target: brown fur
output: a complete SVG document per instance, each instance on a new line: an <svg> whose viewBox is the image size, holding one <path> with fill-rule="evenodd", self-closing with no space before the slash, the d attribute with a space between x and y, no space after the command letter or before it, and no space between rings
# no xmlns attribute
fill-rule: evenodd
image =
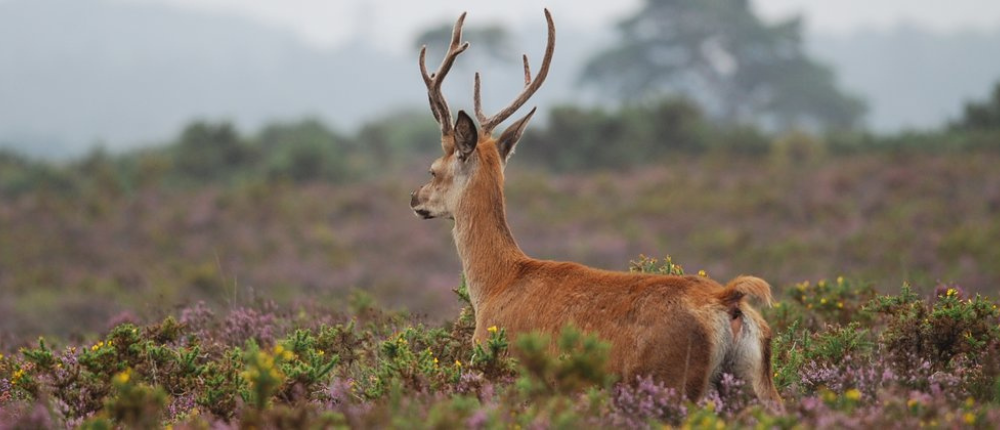
<svg viewBox="0 0 1000 430"><path fill-rule="evenodd" d="M492 138L491 127L477 133L472 118L460 111L454 127L441 120L451 115L434 111L442 125L442 148L445 154L431 165L433 179L411 195L411 208L422 218L454 218L453 236L461 258L476 319L475 341L485 341L490 326L504 327L513 335L534 331L556 333L569 323L611 342L609 369L627 381L635 381L637 376L649 375L683 392L692 400L702 397L710 383L726 370L750 382L757 396L772 408L781 409L781 400L771 379L770 348L771 334L768 325L744 299L749 296L771 303L770 287L763 279L743 275L723 286L708 277L637 274L600 270L574 263L537 260L525 255L516 243L506 221L503 188L505 163L531 115L519 120L498 139ZM435 86L428 84L433 109L446 103ZM461 18L453 35L453 51L460 49ZM546 10L550 28L550 49L554 41L554 28Z"/></svg>

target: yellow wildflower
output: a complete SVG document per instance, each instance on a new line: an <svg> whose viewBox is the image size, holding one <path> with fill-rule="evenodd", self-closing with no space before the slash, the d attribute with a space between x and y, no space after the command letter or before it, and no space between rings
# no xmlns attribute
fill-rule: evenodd
<svg viewBox="0 0 1000 430"><path fill-rule="evenodd" d="M127 383L130 379L130 373L131 373L130 369L126 369L125 371L119 373L114 376L114 382L118 383L119 384L123 384Z"/></svg>
<svg viewBox="0 0 1000 430"><path fill-rule="evenodd" d="M822 298L821 300L821 304L826 304L828 300L826 298Z"/></svg>
<svg viewBox="0 0 1000 430"><path fill-rule="evenodd" d="M907 401L907 405L909 408L913 408L921 403L916 399L911 399Z"/></svg>
<svg viewBox="0 0 1000 430"><path fill-rule="evenodd" d="M457 360L455 362L455 367L460 367L458 368L462 367L462 365L461 361Z"/></svg>
<svg viewBox="0 0 1000 430"><path fill-rule="evenodd" d="M704 270L699 270L698 275L702 277L706 277L707 275L706 271Z"/></svg>
<svg viewBox="0 0 1000 430"><path fill-rule="evenodd" d="M837 281L838 284L842 284L844 283L844 279L843 276L838 276Z"/></svg>
<svg viewBox="0 0 1000 430"><path fill-rule="evenodd" d="M491 333L497 333L498 329L499 328L495 325L490 327L486 330Z"/></svg>
<svg viewBox="0 0 1000 430"><path fill-rule="evenodd" d="M838 308L842 308L844 307L844 303L842 302L838 302L837 305Z"/></svg>
<svg viewBox="0 0 1000 430"><path fill-rule="evenodd" d="M17 385L24 375L25 372L24 369L19 369L13 373L11 380L11 384L13 385Z"/></svg>
<svg viewBox="0 0 1000 430"><path fill-rule="evenodd" d="M963 415L963 421L967 424L971 425L975 423L976 421L976 417L973 413L969 412L968 412Z"/></svg>
<svg viewBox="0 0 1000 430"><path fill-rule="evenodd" d="M957 293L956 289L952 288L949 288L946 292L946 296L950 297L956 295Z"/></svg>
<svg viewBox="0 0 1000 430"><path fill-rule="evenodd" d="M850 400L855 401L860 400L861 396L861 392L858 390L853 388L848 390L845 393L845 397Z"/></svg>

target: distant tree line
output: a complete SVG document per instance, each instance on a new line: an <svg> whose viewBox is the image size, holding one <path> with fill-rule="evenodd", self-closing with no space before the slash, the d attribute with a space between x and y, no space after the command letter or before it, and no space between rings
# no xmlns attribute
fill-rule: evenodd
<svg viewBox="0 0 1000 430"><path fill-rule="evenodd" d="M66 163L57 163L34 160L8 150L0 150L0 196L9 196L37 190L62 194L84 192L99 180L101 188L125 191L134 188L157 186L172 188L194 187L215 184L222 185L252 181L283 181L293 183L320 181L336 182L363 180L377 173L376 165L398 165L410 158L420 142L439 148L437 130L433 120L415 112L403 112L390 115L364 126L353 137L337 132L316 119L270 124L252 135L242 134L232 123L197 121L185 127L176 138L162 146L141 149L121 154L111 154L99 147L80 159Z"/></svg>
<svg viewBox="0 0 1000 430"><path fill-rule="evenodd" d="M970 102L965 105L962 117L952 122L950 126L953 130L975 130L1000 131L1000 82L998 82L993 89L989 97L983 101L974 101Z"/></svg>
<svg viewBox="0 0 1000 430"><path fill-rule="evenodd" d="M429 113L420 110L393 113L362 127L353 135L337 132L315 119L272 124L251 135L243 134L228 122L192 122L166 145L119 154L96 149L81 159L65 163L40 162L7 150L0 150L0 197L18 195L32 190L53 193L100 193L116 196L137 188L160 186L170 188L243 183L250 181L281 181L290 183L363 181L391 171L424 169L429 155L440 151L438 127ZM694 103L682 98L669 98L643 103L629 103L616 110L573 106L558 106L549 111L547 121L532 123L518 148L520 164L561 171L630 168L678 154L720 153L755 157L780 152L792 154L835 154L871 151L956 151L981 149L1000 150L1000 82L986 100L968 102L961 116L939 130L879 135L857 130L834 130L821 133L796 130L777 132L735 123L712 120Z"/></svg>

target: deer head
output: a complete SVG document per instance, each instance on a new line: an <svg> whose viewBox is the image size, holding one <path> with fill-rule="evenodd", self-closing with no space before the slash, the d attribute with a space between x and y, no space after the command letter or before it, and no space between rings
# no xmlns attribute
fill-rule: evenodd
<svg viewBox="0 0 1000 430"><path fill-rule="evenodd" d="M462 28L466 14L462 14L455 24L449 49L437 71L429 74L425 64L426 46L421 49L419 57L419 67L428 92L429 103L434 117L440 126L443 155L432 163L429 172L432 180L411 193L411 207L416 215L424 219L437 218L453 218L456 210L474 176L478 174L489 175L502 183L502 170L536 109L534 109L509 127L497 138L493 138L493 130L516 111L539 89L547 75L554 50L555 30L551 15L546 8L545 15L548 26L548 41L541 68L532 80L527 55L523 56L525 86L521 93L506 107L488 118L482 111L480 89L481 85L479 73L475 73L474 92L474 106L479 128L471 117L460 110L454 123L446 100L441 90L442 83L457 57L469 47L468 42L461 43Z"/></svg>

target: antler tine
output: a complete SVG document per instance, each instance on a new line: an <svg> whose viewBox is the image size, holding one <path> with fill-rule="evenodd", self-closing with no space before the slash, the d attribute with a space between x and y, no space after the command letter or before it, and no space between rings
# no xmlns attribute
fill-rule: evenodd
<svg viewBox="0 0 1000 430"><path fill-rule="evenodd" d="M477 71L474 78L474 109L477 119L481 124L485 123L488 119L485 115L482 110L481 95L481 86L480 75Z"/></svg>
<svg viewBox="0 0 1000 430"><path fill-rule="evenodd" d="M547 76L554 51L555 37L555 29L553 20L547 7L544 11L548 27L548 40L541 67L532 81L527 55L523 55L525 87L519 95L506 107L491 117L487 117L481 112L480 80L477 72L474 89L474 98L476 114L484 133L488 134L500 123L508 118L528 100L540 87Z"/></svg>
<svg viewBox="0 0 1000 430"><path fill-rule="evenodd" d="M529 85L531 81L529 62L528 58L526 54L523 55L524 72L524 76L525 86Z"/></svg>
<svg viewBox="0 0 1000 430"><path fill-rule="evenodd" d="M435 119L440 125L443 134L449 134L452 130L452 119L450 109L441 89L443 81L452 67L457 56L466 50L469 46L469 42L461 43L462 27L467 13L463 12L458 19L454 27L449 48L437 71L429 74L425 64L426 52L426 45L421 48L418 62L422 77L428 89L428 97L430 106Z"/></svg>

